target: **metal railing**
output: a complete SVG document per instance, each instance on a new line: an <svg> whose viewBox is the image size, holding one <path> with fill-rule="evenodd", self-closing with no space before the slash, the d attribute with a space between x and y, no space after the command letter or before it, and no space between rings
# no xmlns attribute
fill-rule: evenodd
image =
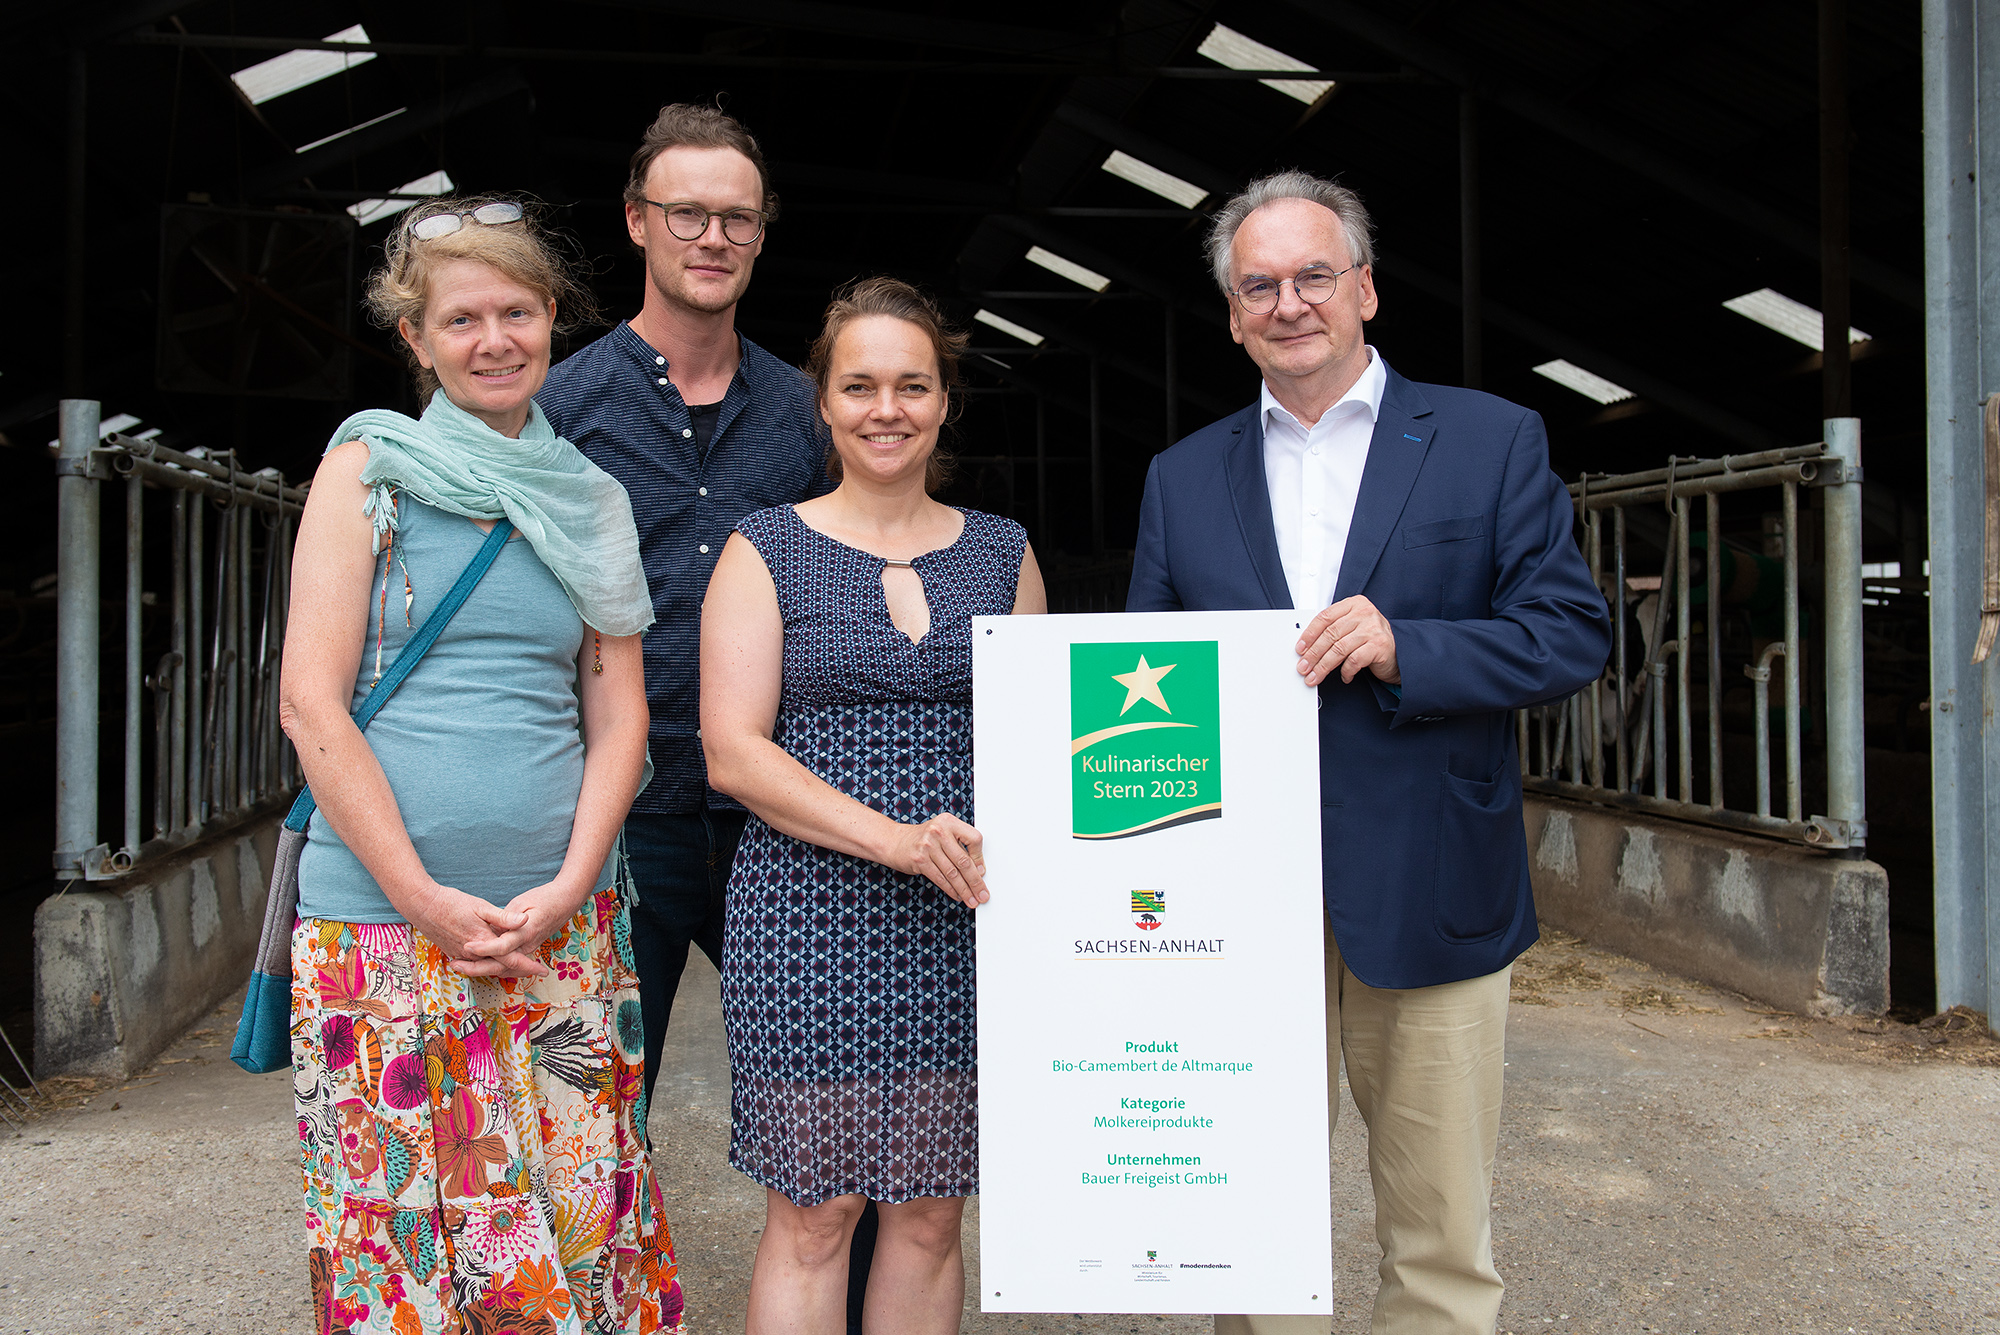
<svg viewBox="0 0 2000 1335"><path fill-rule="evenodd" d="M1566 700L1517 712L1517 738L1526 788L1829 849L1859 849L1866 841L1862 700L1860 439L1858 419L1832 419L1824 443L1713 459L1671 459L1665 468L1616 476L1587 474L1569 488L1583 526L1582 541L1592 576L1613 604L1614 640L1608 680L1596 683ZM1736 809L1725 804L1723 623L1725 561L1747 571L1777 567L1782 633L1752 638L1740 668L1750 683L1755 776L1752 802ZM1827 814L1806 814L1802 675L1809 647L1800 612L1800 488L1825 489L1819 646L1824 668ZM1756 557L1724 543L1720 497L1756 488L1781 492L1777 559ZM1656 506L1665 508L1664 560L1656 583L1628 571L1629 531ZM1706 801L1696 799L1692 662L1699 650L1704 660ZM1698 639L1694 627L1692 503L1699 497L1703 508L1704 625ZM1783 815L1774 813L1770 703L1774 675L1782 695ZM1636 579L1658 592L1639 646L1630 643L1626 601ZM1606 514L1610 519L1609 566L1606 570Z"/></svg>
<svg viewBox="0 0 2000 1335"><path fill-rule="evenodd" d="M177 450L115 434L99 436L100 405L93 400L63 400L58 444L59 542L57 581L57 791L55 873L59 879L115 880L166 854L282 805L299 783L297 762L278 722L278 679L289 587L292 527L306 497L273 469L247 473L230 454ZM103 585L102 491L122 478L124 507L123 628L123 710L100 695L101 612L110 600ZM122 713L122 825L116 845L99 837L100 715ZM152 545L167 569L147 573L147 514L168 511L169 541ZM148 627L148 607L165 609L166 625Z"/></svg>

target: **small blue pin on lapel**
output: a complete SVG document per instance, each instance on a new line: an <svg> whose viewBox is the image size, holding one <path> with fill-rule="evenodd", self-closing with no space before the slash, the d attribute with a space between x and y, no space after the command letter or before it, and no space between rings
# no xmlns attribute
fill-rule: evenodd
<svg viewBox="0 0 2000 1335"><path fill-rule="evenodd" d="M1403 438L1418 443L1422 443L1422 437L1408 433L1403 433Z"/></svg>

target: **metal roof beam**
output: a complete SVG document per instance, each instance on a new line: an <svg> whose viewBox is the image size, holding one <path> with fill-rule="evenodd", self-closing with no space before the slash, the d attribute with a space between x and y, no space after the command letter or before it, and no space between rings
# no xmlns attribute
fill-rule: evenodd
<svg viewBox="0 0 2000 1335"><path fill-rule="evenodd" d="M373 126L347 134L322 147L267 166L246 176L242 187L246 195L265 194L429 130L459 116L528 89L528 85L518 71L508 69L447 91L433 100Z"/></svg>
<svg viewBox="0 0 2000 1335"><path fill-rule="evenodd" d="M1606 127L1603 121L1519 85L1484 77L1473 62L1447 47L1354 0L1282 0L1301 13L1367 41L1399 59L1442 80L1471 91L1502 108L1728 219L1766 236L1819 263L1821 252L1818 230ZM1850 251L1853 280L1910 309L1922 309L1922 291L1918 280L1874 259Z"/></svg>

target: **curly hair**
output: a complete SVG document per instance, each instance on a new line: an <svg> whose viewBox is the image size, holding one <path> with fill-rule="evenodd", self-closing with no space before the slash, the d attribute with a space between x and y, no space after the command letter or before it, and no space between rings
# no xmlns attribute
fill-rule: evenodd
<svg viewBox="0 0 2000 1335"><path fill-rule="evenodd" d="M571 254L568 241L548 229L541 220L544 211L538 202L513 196L483 194L436 198L410 209L384 243L385 262L369 276L364 304L374 324L394 330L404 318L420 326L436 266L448 260L471 259L487 265L552 302L556 312L555 334L564 334L597 321L594 299L576 274L582 266ZM519 222L490 225L467 220L457 231L432 239L416 239L411 228L425 218L442 214L464 214L494 202L518 202L524 210ZM427 406L440 383L434 370L422 366L404 338L395 342L413 372L421 404Z"/></svg>

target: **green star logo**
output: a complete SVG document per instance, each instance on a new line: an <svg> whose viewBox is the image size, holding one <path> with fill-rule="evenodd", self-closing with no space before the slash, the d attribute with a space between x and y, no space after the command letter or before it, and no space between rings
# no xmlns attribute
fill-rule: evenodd
<svg viewBox="0 0 2000 1335"><path fill-rule="evenodd" d="M1076 838L1101 839L1131 837L1221 815L1219 653L1216 641L1072 644L1070 668L1072 723L1073 833Z"/></svg>

